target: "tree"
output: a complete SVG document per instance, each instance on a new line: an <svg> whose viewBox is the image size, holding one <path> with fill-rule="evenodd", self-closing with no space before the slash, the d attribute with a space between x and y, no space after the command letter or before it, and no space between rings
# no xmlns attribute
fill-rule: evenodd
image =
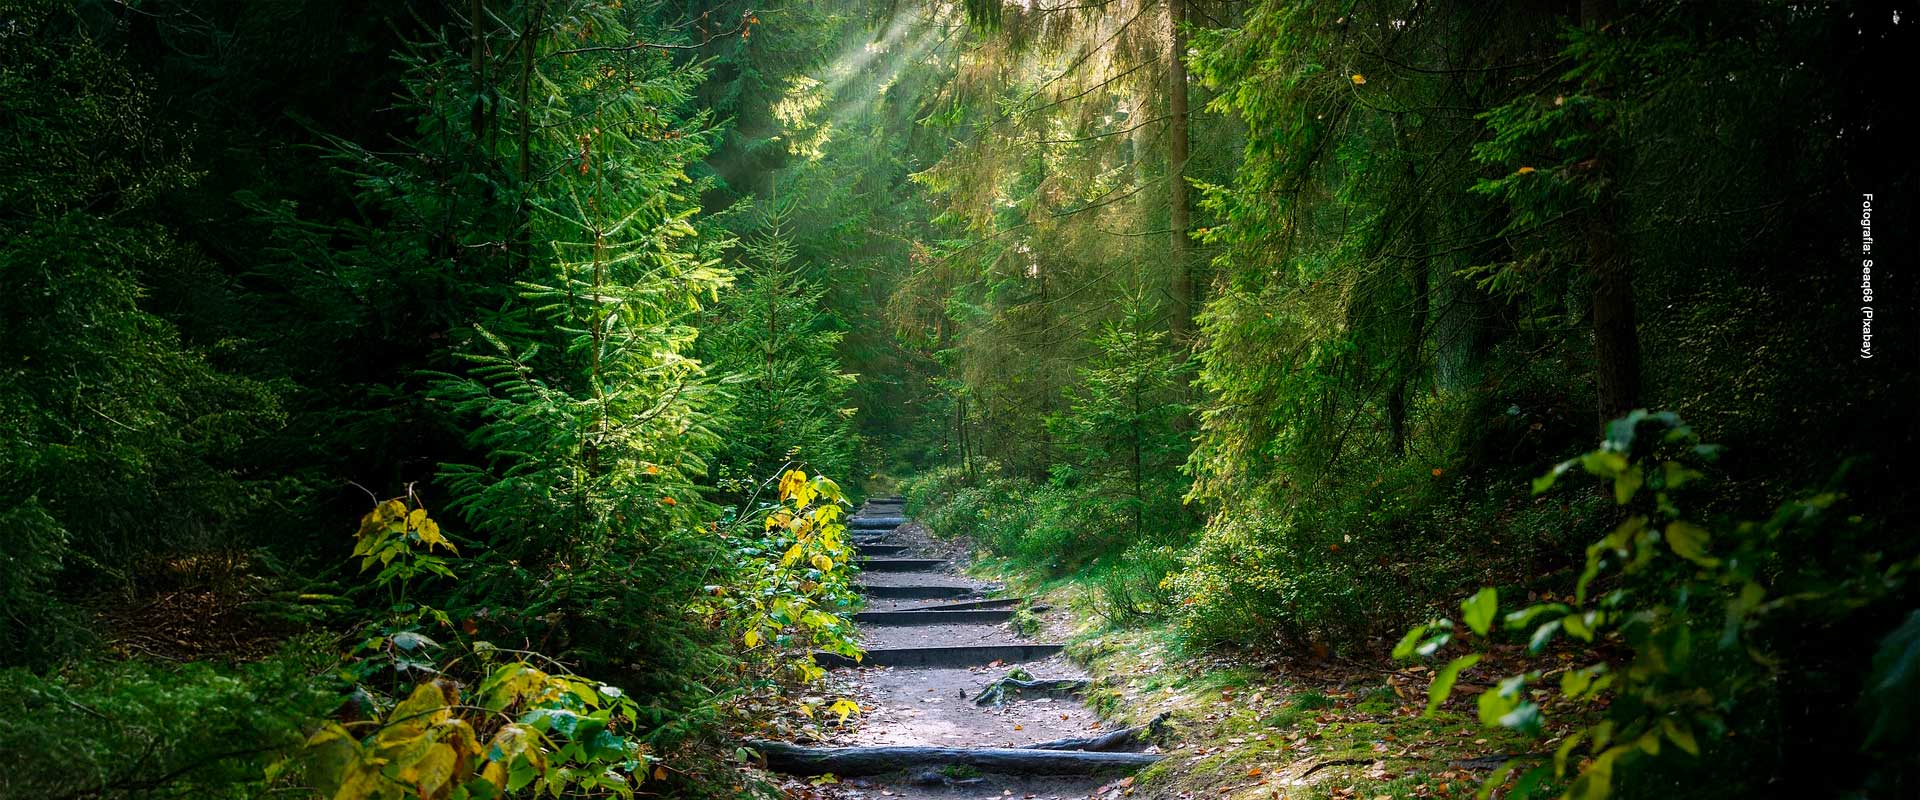
<svg viewBox="0 0 1920 800"><path fill-rule="evenodd" d="M769 200L762 205L759 231L749 235L741 249L738 285L707 313L697 352L710 368L729 376L722 413L726 429L734 431L715 458L714 476L721 486L744 492L791 460L827 474L848 474L859 446L846 396L856 378L841 371L838 350L844 336L836 318L824 309L826 292L804 276L811 270L799 258L789 230L793 207Z"/></svg>

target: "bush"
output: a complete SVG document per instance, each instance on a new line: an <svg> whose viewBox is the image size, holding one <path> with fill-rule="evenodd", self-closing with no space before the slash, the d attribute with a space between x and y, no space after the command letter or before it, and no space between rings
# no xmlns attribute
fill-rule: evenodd
<svg viewBox="0 0 1920 800"><path fill-rule="evenodd" d="M1795 497L1759 521L1731 519L1702 512L1722 489L1710 475L1718 453L1671 413L1636 412L1613 422L1600 448L1559 464L1532 484L1539 494L1576 469L1598 477L1621 511L1619 524L1587 545L1580 575L1538 601L1503 606L1499 589L1484 587L1460 603L1461 619L1440 618L1410 629L1393 652L1396 658L1435 655L1458 640L1471 646L1438 671L1429 693L1429 714L1446 701L1459 674L1486 659L1505 630L1525 641L1531 669L1505 676L1476 700L1480 723L1539 735L1549 712L1578 719L1547 765L1509 761L1488 780L1490 788L1516 776L1515 798L1546 782L1562 783L1574 800L1603 800L1613 794L1617 774L1634 769L1634 788L1651 796L1747 796L1758 768L1783 778L1777 753L1825 746L1824 776L1805 789L1858 791L1871 796L1910 796L1916 772L1909 712L1920 683L1920 623L1910 621L1883 639L1876 655L1862 631L1887 630L1912 601L1908 578L1920 564L1912 544L1887 542L1872 521L1840 512L1847 498L1835 486ZM1865 724L1843 708L1864 689ZM1677 754L1705 758L1686 770Z"/></svg>
<svg viewBox="0 0 1920 800"><path fill-rule="evenodd" d="M279 655L261 663L229 668L200 663L178 665L147 662L91 663L72 666L56 676L40 676L22 669L0 670L0 752L7 753L7 768L0 771L0 798L124 797L205 799L265 796L265 766L304 741L303 727L338 704L338 688L331 679L316 679L332 646L321 640L291 642Z"/></svg>
<svg viewBox="0 0 1920 800"><path fill-rule="evenodd" d="M908 511L939 535L972 538L988 552L1050 578L1071 574L1101 559L1114 557L1133 544L1132 521L1124 499L1105 498L1077 488L988 475L970 476L959 468L939 468L907 482Z"/></svg>

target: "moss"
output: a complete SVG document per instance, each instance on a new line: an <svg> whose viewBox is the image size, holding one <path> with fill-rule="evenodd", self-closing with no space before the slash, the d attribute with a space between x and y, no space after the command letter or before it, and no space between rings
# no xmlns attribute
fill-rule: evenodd
<svg viewBox="0 0 1920 800"><path fill-rule="evenodd" d="M973 766L964 764L948 764L941 767L937 770L944 777L955 780L963 780L981 776L980 769Z"/></svg>
<svg viewBox="0 0 1920 800"><path fill-rule="evenodd" d="M1285 673L1238 663L1214 653L1192 653L1170 626L1127 626L1084 629L1070 638L1067 654L1088 669L1096 682L1086 701L1104 718L1137 724L1162 711L1170 712L1175 736L1164 744L1171 757L1135 775L1138 797L1199 796L1266 800L1277 793L1290 798L1471 797L1487 774L1448 766L1452 762L1499 753L1526 752L1541 746L1509 732L1483 730L1471 716L1444 709L1432 718L1420 717L1420 698L1404 699L1390 686L1372 682L1350 685L1308 684L1289 679ZM1049 582L1046 595L1029 595L1060 608L1089 590L1071 579Z"/></svg>
<svg viewBox="0 0 1920 800"><path fill-rule="evenodd" d="M1360 700L1355 706L1355 710L1363 713L1374 714L1383 714L1388 713L1399 704L1399 700L1390 687L1382 685L1368 690L1363 693Z"/></svg>

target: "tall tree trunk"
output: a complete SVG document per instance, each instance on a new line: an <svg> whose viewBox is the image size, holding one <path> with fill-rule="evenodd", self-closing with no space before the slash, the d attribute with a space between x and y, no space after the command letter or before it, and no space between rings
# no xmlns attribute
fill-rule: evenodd
<svg viewBox="0 0 1920 800"><path fill-rule="evenodd" d="M1392 454L1396 456L1405 456L1408 424L1407 410L1413 378L1421 367L1421 353L1426 339L1430 305L1429 262L1423 257L1409 259L1409 271L1414 306L1405 347L1395 366L1399 373L1388 402L1388 412Z"/></svg>
<svg viewBox="0 0 1920 800"><path fill-rule="evenodd" d="M1190 204L1186 173L1190 147L1187 73L1184 61L1187 45L1183 26L1186 19L1186 0L1168 0L1170 46L1168 70L1168 82L1170 123L1168 152L1169 166L1170 245L1170 296L1172 301L1170 329L1176 344L1183 344L1188 338L1195 310L1195 286L1190 263Z"/></svg>
<svg viewBox="0 0 1920 800"><path fill-rule="evenodd" d="M517 227L515 254L517 264L510 264L514 276L524 276L532 260L532 223L530 206L528 200L531 183L531 141L533 134L530 110L530 86L533 73L540 26L545 7L543 2L537 4L528 12L519 43L521 62L517 90L518 119L517 146L518 151L516 169L518 188L514 222Z"/></svg>
<svg viewBox="0 0 1920 800"><path fill-rule="evenodd" d="M487 131L487 122L490 117L485 100L489 87L487 83L486 56L485 10L483 0L471 0L469 5L470 25L470 60L474 83L470 122L470 128L474 135L476 146L484 142Z"/></svg>
<svg viewBox="0 0 1920 800"><path fill-rule="evenodd" d="M1425 190L1422 181L1428 177L1416 172L1413 143L1397 120L1394 125L1395 140L1403 161L1403 184L1409 192L1419 193L1405 205L1406 221L1402 226L1405 244L1397 248L1408 251L1407 275L1413 306L1404 344L1392 367L1396 373L1387 403L1391 453L1397 457L1406 455L1409 395L1415 377L1423 367L1421 358L1427 338L1431 304L1431 265L1426 252L1428 236L1428 209L1423 197ZM1396 243L1388 242L1387 247L1394 247Z"/></svg>
<svg viewBox="0 0 1920 800"><path fill-rule="evenodd" d="M1606 186L1586 216L1584 229L1592 281L1591 317L1596 363L1597 414L1602 424L1640 405L1640 362L1630 261L1621 231L1622 217L1619 193L1613 188L1616 148L1603 136L1600 152L1595 155L1591 178ZM1616 13L1612 0L1581 0L1581 25L1598 30L1613 21Z"/></svg>

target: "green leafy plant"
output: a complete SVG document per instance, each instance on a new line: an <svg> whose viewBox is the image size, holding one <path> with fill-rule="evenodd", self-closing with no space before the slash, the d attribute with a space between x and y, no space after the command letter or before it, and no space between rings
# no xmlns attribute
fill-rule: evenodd
<svg viewBox="0 0 1920 800"><path fill-rule="evenodd" d="M1917 562L1885 559L1875 552L1831 570L1786 559L1812 542L1852 542L1865 522L1834 513L1844 496L1826 491L1787 502L1765 520L1715 524L1688 514L1688 498L1700 496L1719 448L1704 443L1674 413L1637 411L1611 423L1601 447L1557 465L1533 482L1535 493L1546 492L1576 470L1596 477L1627 516L1610 532L1587 548L1583 569L1566 596L1519 605L1502 614L1499 590L1485 587L1461 602L1459 620L1440 618L1409 630L1394 649L1395 658L1432 657L1459 641L1476 651L1454 657L1436 672L1429 689L1428 715L1446 703L1460 675L1491 658L1490 645L1505 630L1524 636L1527 654L1538 656L1557 646L1586 656L1572 665L1551 664L1508 675L1478 696L1475 705L1480 724L1538 734L1554 708L1578 720L1547 763L1529 767L1519 760L1509 761L1487 780L1482 796L1520 772L1510 797L1525 797L1551 780L1565 784L1561 798L1597 800L1611 796L1618 770L1635 761L1677 751L1695 757L1729 731L1728 719L1790 665L1773 652L1779 645L1766 626L1790 615L1834 620L1895 592Z"/></svg>
<svg viewBox="0 0 1920 800"><path fill-rule="evenodd" d="M862 654L848 614L858 601L851 585L855 552L847 537L844 519L846 499L835 481L797 469L783 471L777 485L778 501L741 516L729 527L742 566L731 585L713 585L706 608L708 614L717 617L755 675L799 685L818 681L825 673L813 660L814 651L826 651L858 659ZM860 709L851 699L838 698L827 707L842 720ZM803 700L796 705L801 713L811 718L822 703Z"/></svg>
<svg viewBox="0 0 1920 800"><path fill-rule="evenodd" d="M346 800L417 797L473 800L498 797L578 794L628 797L651 775L666 777L659 758L638 738L642 720L638 704L621 689L576 675L539 653L502 648L474 638L444 645L421 631L420 621L450 622L444 612L398 602L377 633L357 644L339 671L352 685L343 718L324 721L296 754L275 764L269 776L296 773L329 797ZM426 510L412 496L381 501L361 520L354 551L364 570L385 564L374 583L396 588L424 572L453 579L458 577L446 559L430 554L434 548L453 549Z"/></svg>

